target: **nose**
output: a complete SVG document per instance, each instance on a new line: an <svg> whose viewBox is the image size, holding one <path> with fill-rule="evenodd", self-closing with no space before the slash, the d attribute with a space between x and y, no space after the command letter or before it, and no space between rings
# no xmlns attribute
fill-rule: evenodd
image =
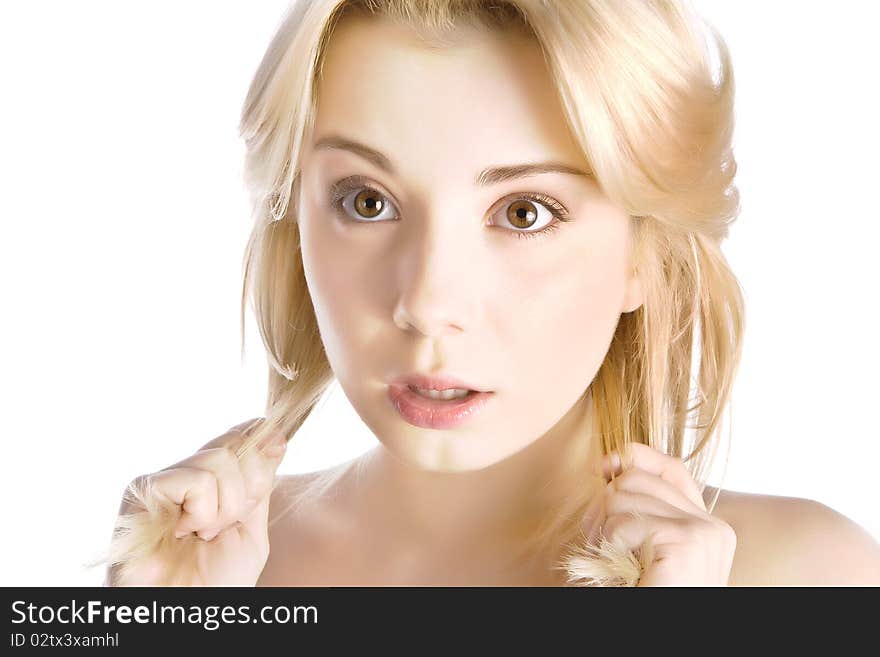
<svg viewBox="0 0 880 657"><path fill-rule="evenodd" d="M462 226L452 227L453 220L444 222L442 218L435 221L429 221L417 226L411 224L410 230L401 232L400 257L396 259L399 264L396 274L399 291L393 313L393 322L404 331L414 331L424 336L435 337L463 332L470 323L478 289L472 281L478 280L475 269L476 259L474 251L466 248L466 242L475 243L479 237L478 229L472 225L473 231L467 231Z"/></svg>

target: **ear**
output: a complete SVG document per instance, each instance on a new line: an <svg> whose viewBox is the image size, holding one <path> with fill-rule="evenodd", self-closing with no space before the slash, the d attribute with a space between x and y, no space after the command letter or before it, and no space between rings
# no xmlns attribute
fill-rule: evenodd
<svg viewBox="0 0 880 657"><path fill-rule="evenodd" d="M625 292L621 309L621 313L633 312L643 305L644 301L644 287L640 276L636 268L633 269L627 282Z"/></svg>

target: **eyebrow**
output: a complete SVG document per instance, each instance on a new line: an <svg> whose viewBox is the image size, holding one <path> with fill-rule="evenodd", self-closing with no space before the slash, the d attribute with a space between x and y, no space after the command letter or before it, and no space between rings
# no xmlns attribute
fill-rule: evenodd
<svg viewBox="0 0 880 657"><path fill-rule="evenodd" d="M485 169L475 178L475 184L481 186L488 186L519 178L546 173L560 173L592 178L589 172L563 163L553 162L542 162L493 167ZM314 150L327 149L337 149L350 151L362 157L391 175L395 175L395 169L389 158L379 151L362 143L336 135L328 135L318 140L314 146Z"/></svg>

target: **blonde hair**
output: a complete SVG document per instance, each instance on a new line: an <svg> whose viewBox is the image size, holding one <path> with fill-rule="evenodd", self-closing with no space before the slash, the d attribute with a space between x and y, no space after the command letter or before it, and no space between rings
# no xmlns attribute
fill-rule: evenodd
<svg viewBox="0 0 880 657"><path fill-rule="evenodd" d="M324 351L304 276L296 223L300 156L314 123L317 75L334 28L348 11L387 16L416 30L428 44L439 48L462 20L491 29L524 28L532 32L540 45L570 127L603 192L633 217L636 263L646 292L644 305L622 315L606 357L591 385L594 429L605 454L637 441L683 459L697 483L704 488L740 356L744 322L742 292L719 247L740 209L732 150L734 83L728 50L719 33L683 2L672 0L551 2L547 0L301 0L292 4L279 26L250 85L242 111L240 133L246 144L245 182L251 196L254 225L245 250L241 310L242 354L246 305L250 298L270 366L266 416L241 449L242 454L271 432L294 435L334 379ZM544 525L535 543L569 546L563 564L573 585L634 585L650 556L650 543L634 554L621 551L602 537L597 545L585 545L579 522L593 491L587 484ZM134 491L144 510L120 519L111 548L111 562L123 566L173 549L169 539L176 515L147 507L142 494ZM301 499L319 495L355 462L349 461L317 477ZM708 32L717 46L718 76L714 76Z"/></svg>

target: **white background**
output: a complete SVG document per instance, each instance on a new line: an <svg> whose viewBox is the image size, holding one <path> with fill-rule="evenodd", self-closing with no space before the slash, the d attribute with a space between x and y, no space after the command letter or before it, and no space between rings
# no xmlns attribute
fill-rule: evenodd
<svg viewBox="0 0 880 657"><path fill-rule="evenodd" d="M131 477L175 463L233 424L262 414L267 370L253 319L248 315L246 360L240 362L238 318L242 254L249 228L237 124L247 85L287 2L4 2L0 7L0 190L0 277L4 307L0 351L3 455L0 488L5 523L0 585L100 585L104 570L82 568L108 541L122 490ZM722 31L732 51L738 90L736 146L743 211L725 250L746 291L748 317L743 362L735 393L732 449L724 486L736 490L816 499L842 512L880 538L876 485L879 431L875 420L879 360L877 295L878 182L877 11L874 3L769 2L747 3L699 0L696 7ZM313 471L347 459L375 444L337 387L293 440L281 472Z"/></svg>

